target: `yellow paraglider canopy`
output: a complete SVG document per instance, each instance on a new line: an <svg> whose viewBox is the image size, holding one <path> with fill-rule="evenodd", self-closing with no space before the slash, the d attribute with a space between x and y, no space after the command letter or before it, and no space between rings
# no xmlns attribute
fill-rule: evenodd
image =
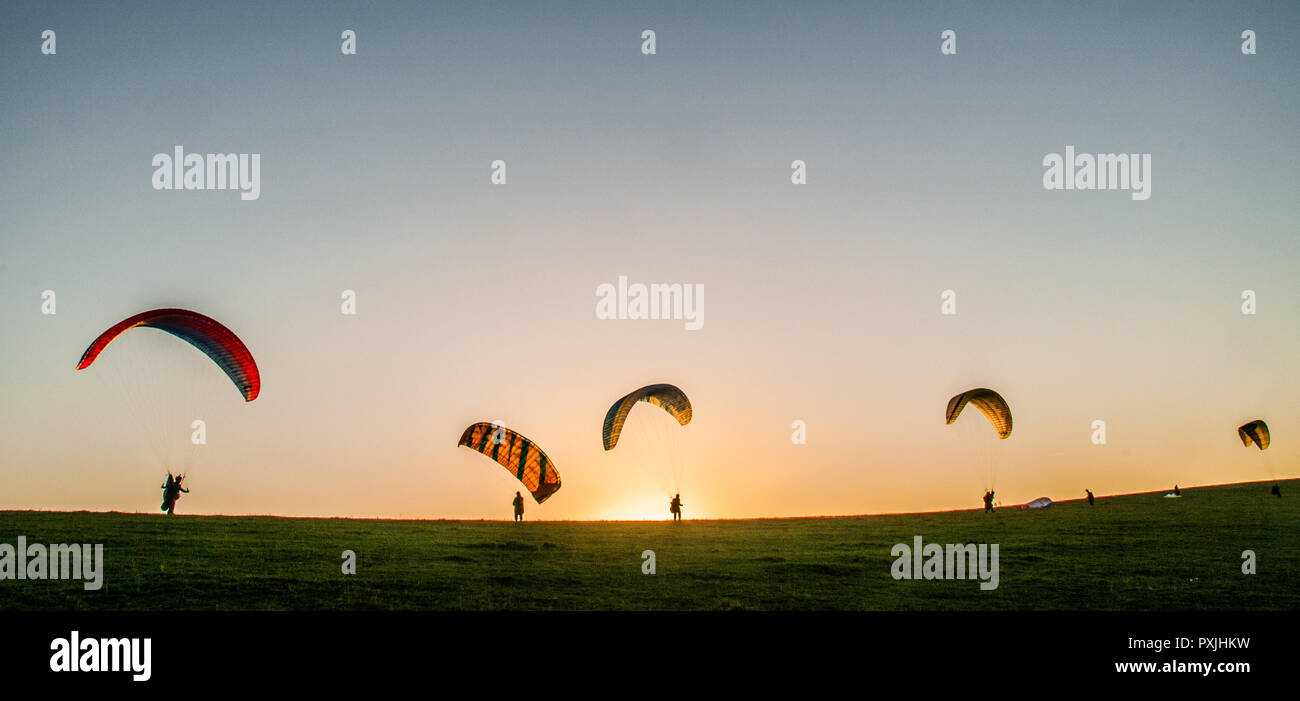
<svg viewBox="0 0 1300 701"><path fill-rule="evenodd" d="M1004 439L1008 437L1012 430L1012 417L1008 404L997 392L986 388L976 388L952 397L947 404L946 415L946 423L951 424L955 421L967 404L971 404L977 407L986 417L998 434L999 438Z"/></svg>
<svg viewBox="0 0 1300 701"><path fill-rule="evenodd" d="M1238 428L1239 438L1243 441L1243 446L1248 447L1253 443L1257 444L1258 448L1262 451L1268 448L1270 443L1270 435L1268 426L1261 418L1242 425Z"/></svg>
<svg viewBox="0 0 1300 701"><path fill-rule="evenodd" d="M657 384L643 387L621 398L610 407L604 420L602 430L602 443L606 451L613 449L617 443L625 421L633 406L638 402L644 401L660 407L666 411L682 425L688 424L692 417L692 408L689 400L682 390L671 384Z"/></svg>

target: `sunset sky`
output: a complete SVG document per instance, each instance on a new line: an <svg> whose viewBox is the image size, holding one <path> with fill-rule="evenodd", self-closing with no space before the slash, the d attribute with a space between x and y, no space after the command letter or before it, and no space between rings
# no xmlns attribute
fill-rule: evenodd
<svg viewBox="0 0 1300 701"><path fill-rule="evenodd" d="M7 3L0 39L0 509L157 511L165 466L148 450L147 427L112 381L151 340L123 338L83 372L72 369L93 337L124 317L159 306L192 308L222 321L245 340L262 370L262 395L249 405L198 351L168 336L180 359L143 374L141 391L176 392L173 371L194 380L210 433L177 512L419 518L507 518L518 481L485 457L455 444L467 424L497 419L539 443L562 473L564 487L542 506L527 500L528 519L666 518L670 491L680 486L687 518L852 514L979 507L981 459L998 461L997 493L1004 504L1206 484L1300 476L1300 235L1300 5L1293 3L883 3L879 7L773 3L354 4L195 7ZM261 153L261 199L243 202L235 192L154 191L151 159L180 145L195 152ZM1070 146L1083 153L1152 153L1152 196L1044 190L1042 158ZM703 284L705 323L597 319L595 288L623 275L633 282ZM1014 411L1015 431L986 455L981 435L942 419L948 397L979 385L998 389ZM601 450L603 413L624 393L653 382L672 382L691 396L695 419L683 428L654 406L637 406L615 451ZM1257 417L1270 423L1274 444L1264 453L1241 446L1234 428ZM957 56L939 54L942 30L957 31ZM656 30L658 55L641 55L641 30ZM357 291L358 315L340 314L341 291ZM358 55L340 54L342 30L357 31ZM808 185L791 185L792 160L807 161ZM40 54L41 31L57 31L57 55ZM1242 30L1257 31L1259 54L1241 54ZM506 161L508 185L490 184L490 163ZM957 315L940 315L940 294L957 292ZM1241 313L1242 290L1258 293L1258 314ZM792 421L807 422L807 445L791 444ZM1090 443L1095 419L1107 421L1107 445ZM57 315L41 314L42 291L57 293Z"/></svg>

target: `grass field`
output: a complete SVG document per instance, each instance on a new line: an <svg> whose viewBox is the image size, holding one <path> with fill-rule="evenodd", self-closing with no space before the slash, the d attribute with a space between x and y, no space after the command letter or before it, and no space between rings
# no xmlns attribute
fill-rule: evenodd
<svg viewBox="0 0 1300 701"><path fill-rule="evenodd" d="M1272 498L1265 483L1186 489L1181 499L1165 499L1158 493L1103 497L1091 508L1084 502L1063 502L1041 512L1004 508L992 515L974 511L853 517L671 522L551 522L419 521L175 516L108 513L0 512L0 543L14 544L21 534L31 543L104 543L104 587L85 592L80 581L0 581L0 610L41 610L598 609L657 610L770 609L829 610L1190 610L1300 609L1300 479L1282 483L1283 499ZM982 592L975 580L898 581L891 578L892 545L911 542L917 534L927 543L999 543L1000 587ZM341 574L342 551L357 553L357 575ZM1258 574L1242 574L1242 550L1256 552ZM657 574L642 575L642 550L655 551Z"/></svg>

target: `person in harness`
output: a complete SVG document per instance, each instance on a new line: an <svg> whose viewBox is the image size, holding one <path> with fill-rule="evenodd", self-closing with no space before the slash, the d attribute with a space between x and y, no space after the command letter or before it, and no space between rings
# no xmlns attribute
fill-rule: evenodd
<svg viewBox="0 0 1300 701"><path fill-rule="evenodd" d="M189 490L183 488L182 483L183 475L173 477L169 472L166 482L162 485L163 493L163 502L160 509L170 515L174 515L175 502L179 497L181 493L189 493Z"/></svg>

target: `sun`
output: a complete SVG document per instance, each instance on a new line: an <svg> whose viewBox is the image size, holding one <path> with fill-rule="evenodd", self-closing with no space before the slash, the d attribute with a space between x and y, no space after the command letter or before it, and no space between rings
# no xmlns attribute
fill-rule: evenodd
<svg viewBox="0 0 1300 701"><path fill-rule="evenodd" d="M671 518L669 511L669 502L670 498L652 494L627 499L613 506L602 514L598 519L603 520L634 521L662 521Z"/></svg>

